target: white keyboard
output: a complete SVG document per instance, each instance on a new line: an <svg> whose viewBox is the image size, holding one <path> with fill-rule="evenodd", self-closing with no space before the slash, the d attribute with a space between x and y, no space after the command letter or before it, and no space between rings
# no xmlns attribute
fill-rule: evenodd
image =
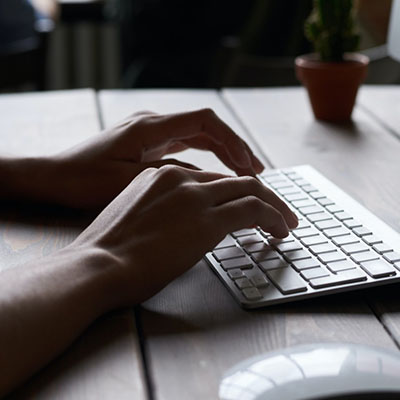
<svg viewBox="0 0 400 400"><path fill-rule="evenodd" d="M260 176L261 180L287 202L299 218L299 225L286 239L278 240L259 229L246 229L231 233L211 252L205 255L207 261L237 301L245 308L255 308L275 304L391 283L400 282L400 235L310 166L300 166L287 169L270 171Z"/></svg>

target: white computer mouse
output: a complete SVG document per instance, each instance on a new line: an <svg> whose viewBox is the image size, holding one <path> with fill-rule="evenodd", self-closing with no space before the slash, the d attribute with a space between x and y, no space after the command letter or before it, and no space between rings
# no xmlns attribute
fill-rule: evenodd
<svg viewBox="0 0 400 400"><path fill-rule="evenodd" d="M355 399L359 400L386 399L400 399L400 352L386 350L382 348L362 345L339 343L319 343L288 348L272 352L243 361L225 374L221 382L219 390L219 396L221 400L306 400L325 399L334 400Z"/></svg>

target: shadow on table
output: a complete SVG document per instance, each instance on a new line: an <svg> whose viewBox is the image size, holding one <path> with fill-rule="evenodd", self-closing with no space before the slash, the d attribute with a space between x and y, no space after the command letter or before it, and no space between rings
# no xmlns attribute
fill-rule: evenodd
<svg viewBox="0 0 400 400"><path fill-rule="evenodd" d="M126 364L119 359L127 341L132 339L132 313L123 310L105 315L92 324L67 350L37 373L18 389L8 396L6 400L15 400L31 398L52 399L61 399L86 398L86 389L93 389L93 382L98 380L100 386L111 370L119 363L125 368Z"/></svg>

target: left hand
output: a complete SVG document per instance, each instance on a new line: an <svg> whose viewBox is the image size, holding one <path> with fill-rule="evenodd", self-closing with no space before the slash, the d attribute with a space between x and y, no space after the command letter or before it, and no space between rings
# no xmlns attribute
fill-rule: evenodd
<svg viewBox="0 0 400 400"><path fill-rule="evenodd" d="M144 112L135 114L97 136L52 158L55 178L49 184L48 199L59 204L80 208L103 207L113 199L143 170L150 167L159 167L169 164L192 168L197 167L172 159L161 159L165 155L182 151L188 148L193 148L212 151L227 166L240 176L260 173L264 167L245 142L209 108L195 111L166 115ZM58 184L58 189L53 187Z"/></svg>

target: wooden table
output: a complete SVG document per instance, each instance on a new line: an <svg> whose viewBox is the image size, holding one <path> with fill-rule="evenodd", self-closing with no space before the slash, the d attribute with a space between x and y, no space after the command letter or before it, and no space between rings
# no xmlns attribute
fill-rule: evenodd
<svg viewBox="0 0 400 400"><path fill-rule="evenodd" d="M29 381L10 398L61 399L146 399L164 400L217 398L218 383L224 371L244 358L274 349L303 343L343 341L375 345L396 350L400 342L400 304L397 285L272 307L249 312L241 310L204 262L201 262L150 300L135 309L115 312L98 321L62 356ZM1 150L22 154L47 154L67 147L97 132L100 126L107 127L128 114L143 109L161 112L172 112L210 106L241 135L245 138L269 167L280 167L308 163L316 168L398 231L400 227L399 199L400 195L400 87L366 87L362 89L352 124L338 126L317 122L313 118L303 89L228 89L221 92L185 90L102 91L97 95L91 90L8 96L0 97ZM80 218L67 212L35 210L0 210L0 267L4 268L51 252L71 242L84 226ZM193 162L204 168L222 171L227 171L213 155L191 150L181 155L181 159Z"/></svg>

